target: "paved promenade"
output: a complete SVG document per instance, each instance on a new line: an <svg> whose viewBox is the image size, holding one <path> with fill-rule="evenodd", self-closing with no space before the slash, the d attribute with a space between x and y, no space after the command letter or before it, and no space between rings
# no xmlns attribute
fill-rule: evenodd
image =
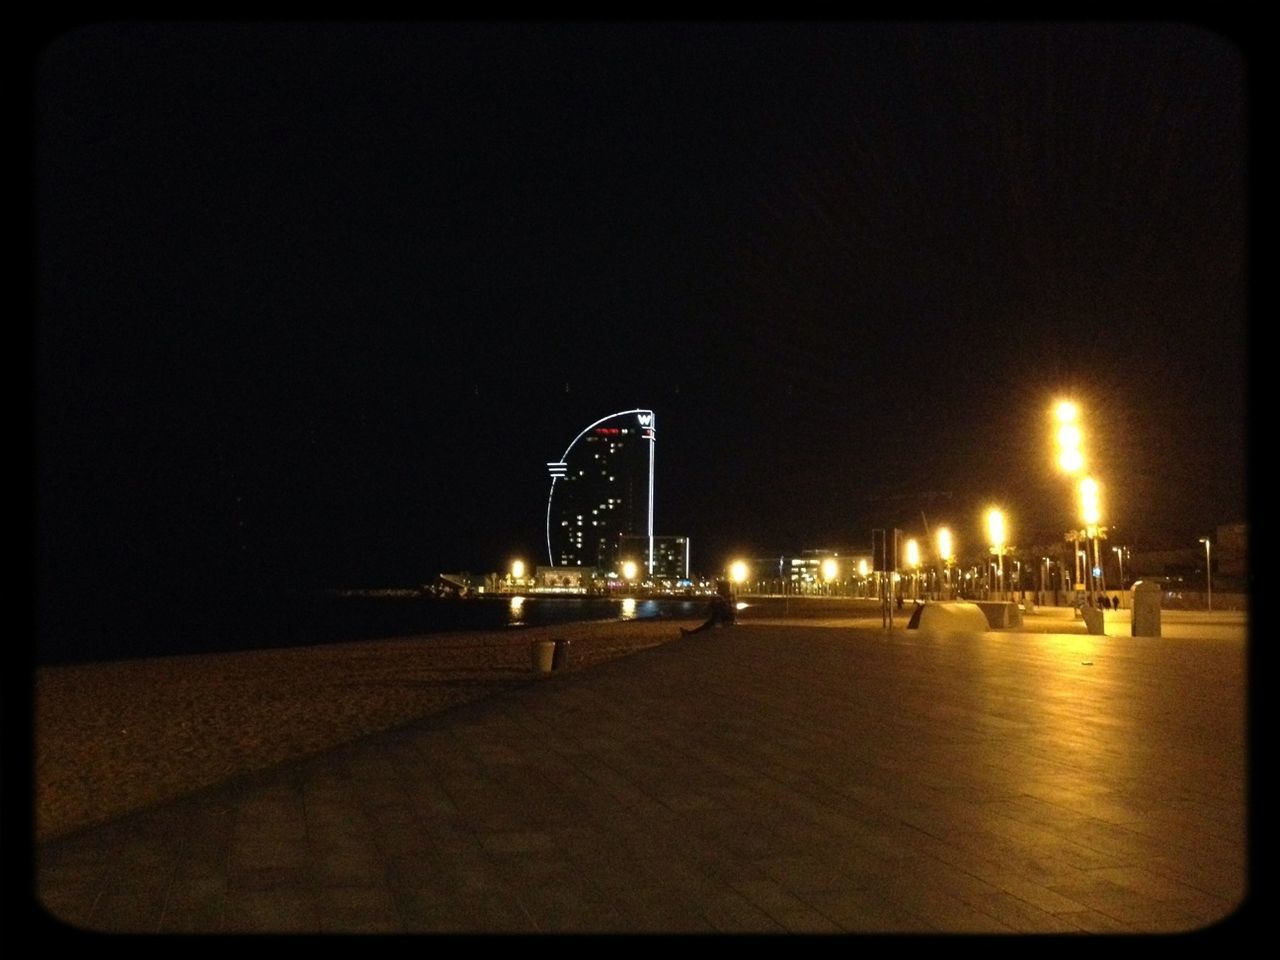
<svg viewBox="0 0 1280 960"><path fill-rule="evenodd" d="M1114 622L1105 636L1038 631L1032 616L1026 630L932 638L880 625L743 623L682 639L586 670L535 677L518 689L45 844L36 851L36 895L56 921L87 930L145 933L1121 933L1187 933L1229 918L1247 896L1247 654L1243 623L1166 624L1166 637L1132 638Z"/></svg>

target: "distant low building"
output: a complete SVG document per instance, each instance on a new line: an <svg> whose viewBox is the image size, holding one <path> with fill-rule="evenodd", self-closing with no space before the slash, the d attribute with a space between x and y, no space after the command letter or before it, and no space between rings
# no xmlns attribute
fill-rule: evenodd
<svg viewBox="0 0 1280 960"><path fill-rule="evenodd" d="M690 561L690 541L688 537L678 536L656 536L652 538L632 536L627 536L620 539L620 556L623 560L632 559L643 569L651 571L650 578L654 580L665 580L680 581L689 579ZM650 552L650 544L652 544L652 563Z"/></svg>
<svg viewBox="0 0 1280 960"><path fill-rule="evenodd" d="M593 591L598 576L595 567L582 567L538 566L534 580L534 591L539 592L575 594L586 594Z"/></svg>

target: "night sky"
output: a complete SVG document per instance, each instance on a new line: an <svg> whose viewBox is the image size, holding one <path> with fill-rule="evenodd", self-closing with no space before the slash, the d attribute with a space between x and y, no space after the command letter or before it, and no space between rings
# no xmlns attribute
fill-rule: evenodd
<svg viewBox="0 0 1280 960"><path fill-rule="evenodd" d="M637 405L657 411L657 533L692 536L694 568L714 574L732 552L762 555L828 545L869 546L871 527L949 522L963 543L979 539L982 506L1003 504L1016 542L1056 538L1076 520L1067 482L1052 471L1048 405L1067 390L1084 404L1087 454L1103 486L1105 518L1137 546L1196 546L1196 537L1246 517L1246 359L1249 58L1228 38L1185 25L566 24L122 24L85 27L52 39L34 59L35 415L38 586L47 600L252 583L332 587L421 585L443 570L502 570L515 555L543 563L547 467L589 421Z"/></svg>

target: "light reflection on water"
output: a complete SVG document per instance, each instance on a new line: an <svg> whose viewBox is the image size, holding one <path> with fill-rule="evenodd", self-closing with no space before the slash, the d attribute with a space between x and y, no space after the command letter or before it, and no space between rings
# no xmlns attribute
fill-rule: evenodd
<svg viewBox="0 0 1280 960"><path fill-rule="evenodd" d="M586 620L614 619L629 621L657 618L674 614L687 616L702 615L702 604L696 601L665 601L631 598L573 600L533 598L517 595L509 598L504 611L506 626L513 627L546 625L552 623Z"/></svg>

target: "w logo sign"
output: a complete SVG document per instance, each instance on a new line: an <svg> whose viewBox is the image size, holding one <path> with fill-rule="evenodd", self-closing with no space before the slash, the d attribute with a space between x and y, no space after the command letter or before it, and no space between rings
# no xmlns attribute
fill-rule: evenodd
<svg viewBox="0 0 1280 960"><path fill-rule="evenodd" d="M648 427L652 425L654 416L651 412L637 414L640 426Z"/></svg>

